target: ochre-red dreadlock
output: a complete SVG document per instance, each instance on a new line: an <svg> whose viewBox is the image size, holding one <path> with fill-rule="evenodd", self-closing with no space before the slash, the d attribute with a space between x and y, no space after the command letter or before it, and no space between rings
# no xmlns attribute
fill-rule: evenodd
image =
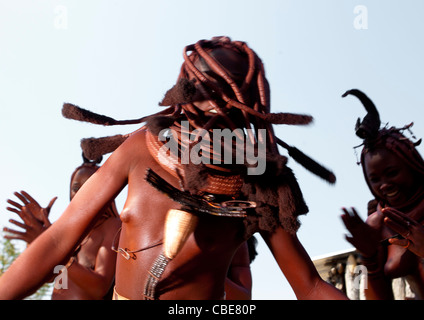
<svg viewBox="0 0 424 320"><path fill-rule="evenodd" d="M178 175L187 191L191 193L203 192L204 181L215 181L216 188L204 192L224 194L256 203L255 214L249 215L244 219L246 239L257 230L271 231L280 224L289 232L296 232L300 224L297 217L308 212L302 193L292 172L286 165L287 158L279 154L277 144L287 149L290 156L307 169L330 183L336 182L334 174L295 148L275 136L272 124L305 125L312 121L312 116L287 113L270 113L270 91L261 60L244 42L232 41L227 37L218 37L211 40L202 40L185 48L183 53L184 59L176 85L167 92L159 105L168 107L160 112L140 119L120 121L90 112L70 104L65 104L62 111L65 117L77 120L107 125L115 125L146 122L146 142L156 150L161 149L157 135L163 129L172 129L169 138L178 144L178 152L196 145L203 136L197 135L195 139L184 141L181 137L184 129L190 134L207 130L213 137L213 129L241 130L243 138L246 134L249 142L256 147L266 145L266 160L266 170L264 174L255 176L244 175L247 164L225 166L222 162L217 165L186 165L175 168L171 157L167 157L168 164L160 163L163 167L169 165L171 171L178 171ZM82 144L85 155L91 159L95 159L101 155L111 152L131 134L95 139L83 139ZM213 151L201 149L202 155L215 159ZM234 152L234 141L222 146ZM265 128L266 137L261 137L258 131ZM182 121L188 121L190 128L183 128ZM220 185L226 185L227 191L218 190ZM157 152L155 158L159 160Z"/></svg>
<svg viewBox="0 0 424 320"><path fill-rule="evenodd" d="M277 153L276 141L271 124L307 124L312 121L312 117L305 115L298 115L286 113L270 114L270 96L268 83L264 75L263 65L260 59L244 42L236 41L231 42L228 37L220 37L208 41L202 40L193 45L187 46L184 50L184 60L177 85L166 93L164 100L159 104L181 106L186 115L187 119L194 128L209 130L213 127L217 127L234 129L242 127L248 129L267 129L268 136L267 143L267 151ZM239 65L234 67L234 62L226 68L218 59L226 54L225 50L235 52L239 58ZM207 100L211 107L209 111L201 111L192 103L199 100ZM256 144L255 138L252 131L248 130L249 138L252 143ZM247 67L243 69L244 65L240 63L247 60ZM241 111L237 113L231 110L235 108ZM185 96L185 101L177 100ZM191 84L186 84L188 79Z"/></svg>
<svg viewBox="0 0 424 320"><path fill-rule="evenodd" d="M107 125L128 124L146 121L151 132L158 133L161 129L170 128L179 133L182 120L187 120L192 129L202 129L211 132L216 128L227 128L234 130L238 128L251 129L246 131L251 143L257 148L259 138L258 129L267 129L266 148L268 155L279 155L277 144L287 149L292 157L306 168L331 183L335 183L335 176L327 170L294 147L290 146L280 139L275 137L272 124L304 125L312 121L312 116L287 113L270 113L270 92L263 65L260 59L253 50L249 48L245 42L232 41L227 37L217 37L210 40L202 40L186 47L183 52L184 60L176 85L167 92L160 105L169 107L161 112L141 119L118 121L111 118L95 114L69 104L65 104L63 110L64 117ZM98 139L83 140L86 155L92 158L111 151L129 136L118 136L110 138L114 145L110 147L104 137L99 143ZM199 101L208 103L210 107L205 110L197 106ZM276 157L281 161L286 162L285 157ZM192 143L197 143L197 136ZM93 153L93 148L100 151ZM185 148L192 146L181 146Z"/></svg>

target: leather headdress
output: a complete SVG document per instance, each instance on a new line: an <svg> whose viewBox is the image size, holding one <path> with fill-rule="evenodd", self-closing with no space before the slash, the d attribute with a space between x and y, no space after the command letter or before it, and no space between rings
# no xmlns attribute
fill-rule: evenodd
<svg viewBox="0 0 424 320"><path fill-rule="evenodd" d="M407 130L409 131L413 124L412 123L401 128L391 127L387 126L380 128L381 124L379 113L373 102L361 91L357 89L351 89L341 96L344 97L351 95L356 96L363 104L367 112L367 114L361 122L359 118L355 127L357 136L363 139L363 146L360 163L363 170L365 179L372 193L365 169L364 162L365 154L377 148L384 148L394 153L406 163L409 167L420 175L424 175L424 161L416 148L421 143L421 139L415 142L411 141L402 133Z"/></svg>

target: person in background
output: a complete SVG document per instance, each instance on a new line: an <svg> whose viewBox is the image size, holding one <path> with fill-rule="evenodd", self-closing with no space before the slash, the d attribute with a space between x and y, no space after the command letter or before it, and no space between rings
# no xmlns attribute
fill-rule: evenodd
<svg viewBox="0 0 424 320"><path fill-rule="evenodd" d="M423 299L424 287L424 271L418 248L422 246L422 222L424 218L424 162L416 147L420 143L414 143L403 134L404 130L410 129L410 125L403 128L387 127L380 128L380 121L379 114L375 106L367 96L356 88L347 92L344 96L351 94L359 98L364 105L368 113L362 122L358 122L356 129L356 134L364 140L360 163L362 167L366 183L378 203L374 212L370 214L364 222L354 208L350 209L343 208L342 220L351 235L345 238L356 247L362 257L362 263L367 267L368 281L368 288L365 293L367 299L393 299L392 284L392 279L406 277L417 299Z"/></svg>
<svg viewBox="0 0 424 320"><path fill-rule="evenodd" d="M67 271L67 286L55 283L52 295L52 300L88 300L111 299L114 280L116 261L116 252L110 250L113 238L120 228L120 222L114 201L106 209L101 211L95 219L95 223L90 231L81 242L68 260L63 262ZM46 208L42 208L35 199L30 196L26 191L13 193L23 203L7 200L11 206L6 209L19 215L23 223L13 219L9 221L25 231L20 231L7 228L2 229L6 232L5 238L23 240L29 245L46 230L52 226L48 218L52 206L56 198L52 199ZM84 163L72 173L70 185L70 201L74 197L81 187L99 168L96 163L84 158Z"/></svg>
<svg viewBox="0 0 424 320"><path fill-rule="evenodd" d="M67 257L75 248L84 233L89 231L97 212L108 204L127 185L129 192L121 215L122 227L119 239L114 299L181 299L216 300L225 298L225 283L230 265L237 250L253 233L260 233L299 299L347 299L344 294L321 279L310 258L295 233L300 226L298 216L308 211L294 174L286 165L287 158L279 154L277 144L286 148L291 156L328 181L334 183L334 175L301 152L275 136L272 124L305 125L312 120L311 116L270 112L270 94L261 59L244 42L232 41L227 37L218 37L211 40L201 40L185 48L183 65L176 85L168 91L160 104L168 107L162 111L139 120L147 125L131 134L112 138L113 148L103 139L96 144L114 151L105 163L84 185L58 220L31 244L0 279L0 299L13 299L22 298L39 286L52 268ZM215 139L214 133L224 129L230 130L260 154L256 162L248 158L236 159L238 152L231 140L220 140L221 150L228 152L230 160L217 157L217 150L209 149L206 143L200 145L203 149L198 149L201 139ZM75 118L90 118L102 124L123 124L109 117L93 115L78 108L72 108ZM37 264L37 273L30 276L27 271ZM191 155L186 163L182 161L187 151ZM193 162L193 157L203 159L200 163Z"/></svg>

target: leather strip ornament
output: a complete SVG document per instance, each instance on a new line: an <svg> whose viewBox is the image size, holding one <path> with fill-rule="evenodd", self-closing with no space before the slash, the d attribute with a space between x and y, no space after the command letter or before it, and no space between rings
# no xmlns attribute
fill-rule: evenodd
<svg viewBox="0 0 424 320"><path fill-rule="evenodd" d="M217 216L234 217L247 217L247 209L253 209L256 207L256 203L252 201L232 200L224 201L219 203L208 200L214 196L210 195L200 196L191 194L185 191L180 191L171 185L152 170L148 168L145 180L158 190L162 192L175 201L181 204L185 210L193 212L204 213Z"/></svg>

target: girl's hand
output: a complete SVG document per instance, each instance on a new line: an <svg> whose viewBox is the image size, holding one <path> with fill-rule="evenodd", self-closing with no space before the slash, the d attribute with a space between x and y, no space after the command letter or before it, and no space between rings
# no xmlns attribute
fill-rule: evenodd
<svg viewBox="0 0 424 320"><path fill-rule="evenodd" d="M365 257L373 257L377 252L380 242L380 237L379 232L370 226L361 219L355 209L356 208L351 208L351 210L345 209L347 208L342 208L344 213L341 217L346 227L350 232L351 236L346 235L346 240L350 243Z"/></svg>
<svg viewBox="0 0 424 320"><path fill-rule="evenodd" d="M408 249L415 254L420 257L424 257L424 227L419 223L405 214L391 207L387 207L382 210L382 212L385 217L384 222L389 228L398 233L404 238L402 239L390 238L389 241L392 244L401 246Z"/></svg>
<svg viewBox="0 0 424 320"><path fill-rule="evenodd" d="M46 208L42 208L29 194L22 190L21 193L15 192L15 196L21 200L22 204L8 199L7 201L12 207L7 207L6 209L19 215L23 222L24 223L11 219L9 222L25 230L24 232L11 229L5 227L3 230L7 233L4 237L7 239L17 239L26 241L29 244L50 226L51 224L48 218L51 208L58 197L53 198Z"/></svg>

